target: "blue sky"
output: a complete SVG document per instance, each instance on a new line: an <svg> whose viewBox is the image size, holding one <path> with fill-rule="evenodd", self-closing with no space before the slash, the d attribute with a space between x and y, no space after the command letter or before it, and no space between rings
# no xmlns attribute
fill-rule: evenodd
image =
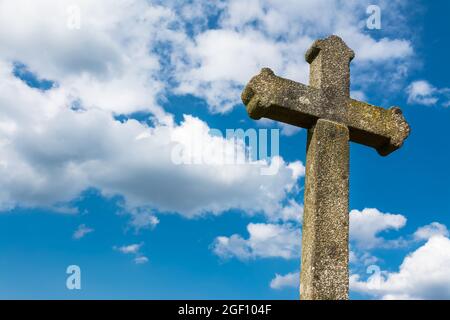
<svg viewBox="0 0 450 320"><path fill-rule="evenodd" d="M357 54L352 64L352 96L383 107L400 106L413 131L402 148L385 158L365 146L351 144L350 207L351 299L450 299L449 178L448 160L450 156L447 127L450 114L449 64L445 62L450 52L447 15L450 5L444 1L380 1L376 2L227 0L189 3L133 1L46 1L5 0L0 2L0 298L144 299L297 299L306 140L306 131L264 120L257 122L250 119L239 98L244 84L263 67L271 67L277 75L307 83L308 67L302 56L313 40L332 34L340 35ZM209 129L280 129L280 168L275 176L260 176L260 164L220 165L175 165L170 157L175 142L186 147L186 139L202 137L204 145L217 149L228 141L209 135ZM81 290L66 289L66 267L77 264L81 270ZM366 26L368 4L377 4L381 10L381 30L369 30Z"/></svg>

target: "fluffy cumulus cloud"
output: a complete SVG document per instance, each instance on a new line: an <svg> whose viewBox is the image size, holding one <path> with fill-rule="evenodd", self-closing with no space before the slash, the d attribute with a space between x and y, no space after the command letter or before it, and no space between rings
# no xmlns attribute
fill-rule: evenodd
<svg viewBox="0 0 450 320"><path fill-rule="evenodd" d="M114 247L115 250L124 254L137 254L141 248L143 244L141 243L139 244L135 244L127 245L116 247Z"/></svg>
<svg viewBox="0 0 450 320"><path fill-rule="evenodd" d="M360 279L360 275L353 275L350 279L351 290L383 299L450 299L450 239L441 235L435 235L428 240L424 245L405 257L397 272L376 272L365 281Z"/></svg>
<svg viewBox="0 0 450 320"><path fill-rule="evenodd" d="M159 220L153 213L146 210L142 210L141 208L133 208L132 210L131 208L132 216L132 217L129 223L130 227L134 228L136 232L138 232L142 229L151 229L155 227L155 226L159 224Z"/></svg>
<svg viewBox="0 0 450 320"><path fill-rule="evenodd" d="M408 103L415 103L425 105L432 105L436 104L438 100L434 93L438 90L426 81L422 80L418 80L410 84L407 89L408 97Z"/></svg>
<svg viewBox="0 0 450 320"><path fill-rule="evenodd" d="M274 279L272 279L270 283L270 287L273 289L296 288L299 288L300 274L299 272L293 272L284 275L276 274Z"/></svg>
<svg viewBox="0 0 450 320"><path fill-rule="evenodd" d="M300 243L301 236L300 229L290 224L276 224L252 223L247 226L247 230L249 235L248 239L244 239L239 235L235 234L229 237L223 236L217 237L213 245L213 249L214 253L223 258L237 257L238 259L245 260L259 258L276 258L291 259L300 256Z"/></svg>
<svg viewBox="0 0 450 320"><path fill-rule="evenodd" d="M424 242L421 246L407 254L397 271L383 271L378 264L383 262L371 254L371 250L380 247L393 249L397 247L399 240L388 240L377 237L369 236L372 245L358 248L353 254L353 264L362 264L372 275L365 279L358 273L356 268L350 278L350 289L367 297L382 299L450 299L450 279L449 275L450 255L450 245L449 232L446 226L436 221L418 228L407 240L401 239L400 243L410 248ZM384 216L384 223L380 223L380 214L373 214L378 222L371 220L373 224L384 225L384 229L402 227L402 219ZM368 235L374 235L373 230L366 230Z"/></svg>
<svg viewBox="0 0 450 320"><path fill-rule="evenodd" d="M403 215L397 214L384 213L374 208L367 208L361 211L357 210L352 210L350 213L350 239L358 248L369 249L380 247L398 246L402 244L401 239L386 240L378 235L382 232L390 230L397 230L405 226L407 220Z"/></svg>
<svg viewBox="0 0 450 320"><path fill-rule="evenodd" d="M18 61L24 63L33 71L44 77L54 80L70 94L80 100L87 107L99 108L119 113L128 113L141 110L148 110L163 117L164 111L157 105L157 96L162 93L164 85L158 78L160 67L158 57L150 52L150 48L159 40L156 35L169 31L167 25L173 18L172 13L169 9L159 6L148 6L145 1L112 1L67 0L57 1L45 0L41 1L20 0L16 1L2 1L0 5L0 57L7 61Z"/></svg>
<svg viewBox="0 0 450 320"><path fill-rule="evenodd" d="M280 210L280 212L275 214L274 218L283 221L292 221L298 223L302 223L303 217L303 209L304 211L303 205L299 204L299 203L292 199L290 199L286 205Z"/></svg>
<svg viewBox="0 0 450 320"><path fill-rule="evenodd" d="M445 237L449 237L449 232L446 226L442 224L437 222L434 222L430 224L417 229L413 236L415 240L427 240L435 236L440 235Z"/></svg>
<svg viewBox="0 0 450 320"><path fill-rule="evenodd" d="M124 197L124 205L132 217L130 224L135 229L152 228L160 221L152 214L156 211L175 212L191 217L210 212L218 214L233 208L252 213L263 212L274 219L277 214L289 215L289 209L283 205L298 180L305 172L301 162L286 163L280 156L271 160L249 161L243 164L228 164L223 161L235 145L228 139L209 134L210 127L200 119L187 115L178 125L159 103L174 88L172 71L182 64L169 65L181 55L189 56L185 50L194 50L194 35L202 33L207 47L208 37L202 13L215 11L210 6L187 4L179 7L170 2L160 4L143 1L80 1L39 2L21 0L0 2L0 167L2 187L0 194L0 211L18 207L44 207L65 212L75 212L67 204L87 188L98 188L106 197L118 195ZM138 111L148 113L152 124L132 120L120 121L114 116ZM33 74L38 79L49 79L50 86L30 85L28 77ZM237 156L247 153L245 145L236 145ZM201 138L202 148L192 148L192 139ZM261 174L263 167L276 170L273 176ZM191 68L182 70L180 74L204 72ZM199 163L183 162L185 158L200 159ZM233 61L224 59L217 68ZM182 163L176 163L173 157L182 157ZM245 74L234 80L244 82ZM220 77L220 69L214 72Z"/></svg>
<svg viewBox="0 0 450 320"><path fill-rule="evenodd" d="M261 175L261 169L271 164L266 161L239 163L226 165L221 160L233 142L224 138L210 135L208 124L196 118L187 115L181 124L168 123L149 126L134 120L119 123L109 112L99 109L74 110L69 107L70 101L63 87L44 92L27 86L23 81L14 77L11 72L12 66L5 63L1 67L0 102L2 109L0 120L1 175L3 188L0 192L0 202L3 209L13 208L18 205L27 206L50 206L72 199L88 187L98 188L106 196L123 195L129 208L149 207L163 211L178 212L188 216L197 215L206 212L220 213L234 207L251 212L264 212L271 214L281 209L281 203L294 186L302 171L302 166L298 163L287 164L280 158L275 158L277 175ZM177 163L173 151L177 149L182 157L187 154L193 159L201 159L200 163ZM138 227L154 225L158 222L146 214L146 218L133 219L133 223ZM202 148L192 148L191 139L202 137ZM245 146L237 144L237 153L245 154ZM215 157L219 160L207 161ZM34 111L29 113L31 105Z"/></svg>
<svg viewBox="0 0 450 320"><path fill-rule="evenodd" d="M349 253L349 263L351 267L352 268L356 270L360 270L374 264L378 263L380 260L377 256L373 255L370 250L362 249L352 249L352 247Z"/></svg>
<svg viewBox="0 0 450 320"><path fill-rule="evenodd" d="M413 104L429 106L433 106L438 104L442 104L442 106L446 107L450 106L450 88L437 88L425 80L418 80L413 82L408 86L406 90L408 95L408 103Z"/></svg>

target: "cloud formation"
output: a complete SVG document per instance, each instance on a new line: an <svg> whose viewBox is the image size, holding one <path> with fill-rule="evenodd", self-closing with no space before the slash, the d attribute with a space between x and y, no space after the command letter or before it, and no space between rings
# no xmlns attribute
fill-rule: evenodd
<svg viewBox="0 0 450 320"><path fill-rule="evenodd" d="M433 222L433 223L421 227L417 229L413 236L415 240L421 241L422 240L428 240L433 237L436 236L440 235L445 237L449 237L449 232L446 226L442 224L437 222Z"/></svg>
<svg viewBox="0 0 450 320"><path fill-rule="evenodd" d="M450 106L450 88L437 88L425 80L418 80L411 83L406 89L408 96L408 103L411 104L423 105L428 106L432 106L440 104L445 107Z"/></svg>
<svg viewBox="0 0 450 320"><path fill-rule="evenodd" d="M213 252L217 255L223 258L228 258L235 257L242 260L261 258L276 258L291 259L300 256L300 243L301 236L300 229L290 224L284 224L280 225L276 224L252 223L247 226L247 230L249 234L249 239L244 239L239 235L235 234L229 237L222 236L217 237L213 245Z"/></svg>
<svg viewBox="0 0 450 320"><path fill-rule="evenodd" d="M362 293L367 294L383 299L450 299L450 275L449 271L450 261L450 239L441 235L435 235L428 240L425 244L405 257L397 272L376 272L365 281L361 280L359 275L352 275L350 279L350 286L352 290Z"/></svg>
<svg viewBox="0 0 450 320"><path fill-rule="evenodd" d="M118 247L114 247L115 250L124 254L137 254L142 246L143 244L144 243L140 243L138 244L134 244L126 245Z"/></svg>
<svg viewBox="0 0 450 320"><path fill-rule="evenodd" d="M75 231L73 235L73 238L77 240L82 238L86 235L93 232L95 230L93 229L88 227L84 224L82 224L78 226L78 227Z"/></svg>
<svg viewBox="0 0 450 320"><path fill-rule="evenodd" d="M157 221L150 217L147 210L137 210L143 207L169 212L176 212L190 217L210 212L219 214L233 208L253 213L262 212L270 215L279 210L283 201L304 173L303 165L298 162L286 163L280 158L274 159L278 167L278 174L271 176L261 175L261 169L271 163L264 161L225 165L220 162L216 164L197 164L187 165L174 163L172 156L175 145L183 152L191 151L193 157L204 156L203 150L213 150L209 154L213 156L221 155L233 143L225 138L209 135L210 127L204 122L191 116L186 116L181 124L172 123L149 125L132 119L121 122L117 120L107 111L99 109L75 110L70 107L70 96L62 87L44 91L32 88L12 74L12 64L1 63L0 104L1 108L0 129L0 169L3 187L0 191L0 208L7 210L16 206L33 207L56 207L60 203L68 202L76 197L84 190L91 187L99 189L104 196L124 196L126 208L133 214L139 215L131 220L135 227L153 226ZM198 150L190 150L190 140L201 136L204 149ZM237 145L237 153L244 154L246 149L245 145ZM34 111L30 113L30 105Z"/></svg>
<svg viewBox="0 0 450 320"><path fill-rule="evenodd" d="M120 247L114 246L113 248L114 250L127 255L134 255L134 257L133 262L138 265L142 264L146 264L149 260L146 256L141 253L141 249L144 244L142 241L141 243L119 246Z"/></svg>
<svg viewBox="0 0 450 320"><path fill-rule="evenodd" d="M350 210L350 239L358 248L369 249L377 247L385 247L401 245L401 240L386 240L378 235L382 232L390 230L397 230L405 226L407 220L403 215L386 213L381 212L377 209L373 208L366 208L361 211L357 210Z"/></svg>
<svg viewBox="0 0 450 320"><path fill-rule="evenodd" d="M272 279L270 283L270 287L273 289L296 288L299 288L300 278L300 273L298 272L294 272L283 275L276 274L274 279Z"/></svg>

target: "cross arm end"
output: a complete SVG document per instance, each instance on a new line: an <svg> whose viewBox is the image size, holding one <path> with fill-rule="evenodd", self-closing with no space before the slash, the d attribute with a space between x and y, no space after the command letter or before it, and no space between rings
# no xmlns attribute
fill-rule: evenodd
<svg viewBox="0 0 450 320"><path fill-rule="evenodd" d="M404 142L408 137L411 130L410 126L404 117L402 111L400 107L394 106L389 109L388 111L392 120L393 121L386 124L391 126L387 129L392 133L390 137L389 142L383 145L377 150L380 155L386 156L400 148L401 148Z"/></svg>
<svg viewBox="0 0 450 320"><path fill-rule="evenodd" d="M387 109L375 106L356 100L350 99L348 109L346 122L350 130L350 139L355 142L375 148L380 155L386 156L400 148L409 135L411 130L409 125L405 119L401 110L398 106Z"/></svg>
<svg viewBox="0 0 450 320"><path fill-rule="evenodd" d="M270 83L271 78L275 76L273 71L269 68L263 68L259 74L253 77L243 90L241 97L242 102L246 105L247 111L251 119L257 120L261 119L266 113L269 106L268 105L264 105L260 95L255 96L257 92L265 89L268 83Z"/></svg>

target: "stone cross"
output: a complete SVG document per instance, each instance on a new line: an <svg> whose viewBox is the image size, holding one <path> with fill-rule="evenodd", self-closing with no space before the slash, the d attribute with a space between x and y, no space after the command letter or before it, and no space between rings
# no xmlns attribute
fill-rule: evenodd
<svg viewBox="0 0 450 320"><path fill-rule="evenodd" d="M306 60L310 65L310 77L309 86L276 76L271 69L264 68L259 75L252 78L242 93L242 98L251 119L267 118L308 129L302 246L300 293L301 299L348 299L349 281L348 267L349 251L349 141L369 146L377 150L380 155L385 156L401 147L404 141L409 135L410 129L399 108L384 109L350 98L350 62L354 57L354 53L341 38L334 36L315 41L305 55Z"/></svg>

